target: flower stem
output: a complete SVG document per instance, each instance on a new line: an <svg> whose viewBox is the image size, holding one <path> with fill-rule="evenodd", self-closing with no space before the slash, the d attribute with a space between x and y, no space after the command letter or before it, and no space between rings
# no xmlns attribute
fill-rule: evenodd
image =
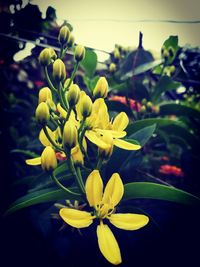
<svg viewBox="0 0 200 267"><path fill-rule="evenodd" d="M70 86L73 81L77 70L79 65L79 62L77 62L75 66L71 76L70 79L69 83L65 89L65 93L69 88Z"/></svg>
<svg viewBox="0 0 200 267"><path fill-rule="evenodd" d="M74 195L79 196L81 195L70 190L61 184L56 177L52 171L51 176L52 180L63 190L68 193Z"/></svg>
<svg viewBox="0 0 200 267"><path fill-rule="evenodd" d="M60 82L59 87L58 94L60 101L61 104L66 111L68 110L68 108L63 95L62 85Z"/></svg>
<svg viewBox="0 0 200 267"><path fill-rule="evenodd" d="M52 83L49 76L47 66L44 67L45 77L49 86L51 90L57 93L57 90Z"/></svg>
<svg viewBox="0 0 200 267"><path fill-rule="evenodd" d="M67 115L65 119L64 124L68 121L71 113L72 109L70 106L69 109L67 113Z"/></svg>
<svg viewBox="0 0 200 267"><path fill-rule="evenodd" d="M96 168L98 170L102 169L101 168L103 163L103 159L100 157L98 160Z"/></svg>
<svg viewBox="0 0 200 267"><path fill-rule="evenodd" d="M43 126L43 130L50 143L58 150L62 152L65 151L59 147L55 142L54 139L53 141L49 134L46 126Z"/></svg>
<svg viewBox="0 0 200 267"><path fill-rule="evenodd" d="M83 184L82 177L79 177L74 166L73 159L72 161L71 155L71 151L65 151L65 152L67 156L67 161L69 169L71 172L75 180L80 191L82 195L85 195L85 189Z"/></svg>

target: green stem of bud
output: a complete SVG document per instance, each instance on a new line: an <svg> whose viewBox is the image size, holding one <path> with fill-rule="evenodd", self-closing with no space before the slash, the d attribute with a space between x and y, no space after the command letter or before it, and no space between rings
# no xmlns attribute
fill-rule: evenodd
<svg viewBox="0 0 200 267"><path fill-rule="evenodd" d="M79 196L81 195L78 193L76 193L70 190L61 184L56 177L52 171L51 173L51 177L54 182L64 191L72 195Z"/></svg>
<svg viewBox="0 0 200 267"><path fill-rule="evenodd" d="M68 106L65 100L63 93L63 88L61 83L60 82L59 87L58 94L60 101L61 104L66 111L68 110Z"/></svg>
<svg viewBox="0 0 200 267"><path fill-rule="evenodd" d="M60 54L60 59L63 59L65 54L64 51L65 51L63 45L61 45Z"/></svg>
<svg viewBox="0 0 200 267"><path fill-rule="evenodd" d="M45 66L44 69L45 77L47 81L49 88L53 91L57 93L57 89L53 86L53 84L50 79L48 72L47 66Z"/></svg>
<svg viewBox="0 0 200 267"><path fill-rule="evenodd" d="M69 109L67 113L66 120L65 118L64 124L68 121L71 113L72 109L70 106Z"/></svg>
<svg viewBox="0 0 200 267"><path fill-rule="evenodd" d="M43 130L50 143L59 151L63 152L64 150L59 147L51 138L47 130L46 126L43 126Z"/></svg>
<svg viewBox="0 0 200 267"><path fill-rule="evenodd" d="M77 166L76 168L77 174L78 177L81 185L84 190L84 195L85 193L85 187L83 181L81 172L80 167Z"/></svg>
<svg viewBox="0 0 200 267"><path fill-rule="evenodd" d="M79 177L74 166L73 159L72 161L71 154L71 150L67 150L69 151L66 151L67 159L67 161L69 169L71 172L76 182L80 192L81 192L82 195L85 195L85 190L82 179L82 176L81 179Z"/></svg>
<svg viewBox="0 0 200 267"><path fill-rule="evenodd" d="M57 121L52 117L52 114L50 117L51 122L53 123L55 127L59 127L59 125Z"/></svg>
<svg viewBox="0 0 200 267"><path fill-rule="evenodd" d="M82 131L82 129L84 126L85 119L84 121L84 118L79 129L79 143L81 151L82 152L84 156L87 161L87 162L91 168L91 169L95 169L94 168L91 162L91 161L88 156L88 155L85 150L83 146L83 140L85 133L87 129L88 128L84 128Z"/></svg>
<svg viewBox="0 0 200 267"><path fill-rule="evenodd" d="M101 169L103 162L103 160L100 156L97 162L96 169L99 170Z"/></svg>
<svg viewBox="0 0 200 267"><path fill-rule="evenodd" d="M78 70L79 62L77 62L75 66L71 76L70 79L70 80L67 87L66 87L64 92L66 92L69 88L73 81L77 71Z"/></svg>

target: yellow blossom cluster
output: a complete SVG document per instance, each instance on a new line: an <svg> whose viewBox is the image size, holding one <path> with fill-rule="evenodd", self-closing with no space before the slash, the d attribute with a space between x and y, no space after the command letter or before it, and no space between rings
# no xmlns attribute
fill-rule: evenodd
<svg viewBox="0 0 200 267"><path fill-rule="evenodd" d="M92 210L90 211L82 211L70 208L62 208L59 213L61 218L68 224L74 227L79 228L87 227L92 223L94 219L98 219L100 223L97 228L98 243L100 250L106 259L113 264L117 264L121 263L121 256L119 247L116 240L109 227L103 223L104 219L108 219L110 223L119 228L127 230L135 230L140 228L148 223L148 217L140 214L119 214L115 213L115 208L122 198L124 191L124 187L119 174L115 173L112 175L103 192L103 182L99 171L103 163L105 165L112 155L114 146L127 150L137 150L141 148L139 144L134 144L124 139L129 121L128 117L125 112L121 112L113 118L110 117L107 105L105 99L108 95L109 89L108 83L105 77L100 77L90 94L87 94L74 80L79 64L85 57L85 48L81 45L76 45L74 52L75 66L70 78L67 78L66 66L63 60L67 50L73 46L74 38L66 25L60 29L58 40L61 45L60 56L51 48L46 48L40 52L39 60L44 70L48 86L39 90L38 105L36 108L35 116L41 128L39 135L39 139L44 148L40 157L26 160L26 163L30 165L41 165L43 170L47 171L52 177L55 183L67 192L74 195L79 194L88 203ZM58 155L66 161L79 190L79 193L72 192L58 181L53 172L58 163ZM89 164L93 166L90 170L88 178L84 181L81 174L81 168L88 168ZM96 150L96 158L94 158L92 164L88 151L91 146ZM50 76L49 72L49 68L52 72Z"/></svg>

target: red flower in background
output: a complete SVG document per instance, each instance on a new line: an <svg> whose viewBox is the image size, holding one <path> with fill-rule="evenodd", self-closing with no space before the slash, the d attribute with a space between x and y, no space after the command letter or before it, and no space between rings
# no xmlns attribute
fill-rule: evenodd
<svg viewBox="0 0 200 267"><path fill-rule="evenodd" d="M34 85L38 87L41 87L45 85L46 84L42 81L37 80L39 81L34 81Z"/></svg>
<svg viewBox="0 0 200 267"><path fill-rule="evenodd" d="M113 96L108 99L110 100L120 102L123 104L126 104L124 105L129 106L129 104L131 109L136 111L139 112L141 108L141 104L136 101L132 99L128 98L128 104L127 101L126 97L122 96L116 96L118 95L114 96Z"/></svg>
<svg viewBox="0 0 200 267"><path fill-rule="evenodd" d="M167 165L161 165L159 171L160 173L168 175L174 175L178 177L183 177L184 175L184 174L181 168L171 165L165 164Z"/></svg>

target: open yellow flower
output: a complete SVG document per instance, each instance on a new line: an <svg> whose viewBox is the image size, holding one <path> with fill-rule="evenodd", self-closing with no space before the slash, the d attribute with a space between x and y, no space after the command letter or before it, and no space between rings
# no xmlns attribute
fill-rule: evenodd
<svg viewBox="0 0 200 267"><path fill-rule="evenodd" d="M88 123L90 129L86 131L85 135L92 143L96 144L99 148L104 149L106 149L111 145L106 143L105 142L102 138L102 137L105 133L109 132L111 135L113 139L113 145L126 150L137 150L141 148L141 146L137 144L133 144L124 140L120 139L127 135L125 130L129 122L128 116L127 116L125 112L121 112L117 115L113 121L114 122L110 122L109 117L108 111L107 107L103 98L99 98L97 99L96 99L93 105L93 110L91 116L87 119L86 123Z"/></svg>
<svg viewBox="0 0 200 267"><path fill-rule="evenodd" d="M121 179L118 173L114 173L111 177L106 186L103 193L103 183L102 179L98 170L93 170L95 171L91 172L86 181L85 187L86 195L89 205L94 208L94 213L68 208L62 208L59 213L61 217L65 222L73 227L78 228L82 228L87 227L92 224L94 218L99 219L100 223L97 227L97 235L99 248L104 257L111 263L115 265L122 263L120 249L116 240L111 230L108 225L104 224L103 220L108 218L109 222L118 228L126 230L136 230L144 226L148 223L149 219L146 215L137 214L125 213L127 214L117 213L115 215L115 208L122 198L124 191L124 187Z"/></svg>

